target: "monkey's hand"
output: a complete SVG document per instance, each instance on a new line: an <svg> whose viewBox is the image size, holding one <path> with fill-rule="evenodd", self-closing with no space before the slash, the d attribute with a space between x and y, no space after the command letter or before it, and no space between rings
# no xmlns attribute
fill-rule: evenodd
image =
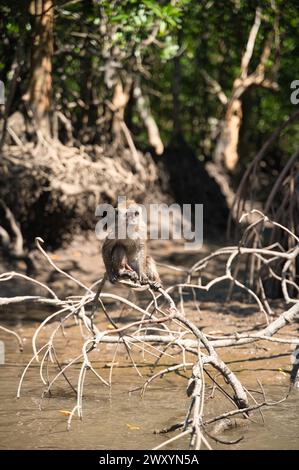
<svg viewBox="0 0 299 470"><path fill-rule="evenodd" d="M148 286L154 290L157 290L162 287L162 286L161 282L154 280L150 279L148 275L144 273L143 272L140 276L140 283L143 285L150 285Z"/></svg>
<svg viewBox="0 0 299 470"><path fill-rule="evenodd" d="M134 282L138 282L139 281L139 277L136 271L130 270L123 270L120 274L121 277L125 277L130 279L130 280Z"/></svg>
<svg viewBox="0 0 299 470"><path fill-rule="evenodd" d="M122 270L118 273L110 273L107 275L108 279L112 284L116 283L119 279L125 278L129 279L134 282L138 282L139 280L138 274L134 271L124 270Z"/></svg>

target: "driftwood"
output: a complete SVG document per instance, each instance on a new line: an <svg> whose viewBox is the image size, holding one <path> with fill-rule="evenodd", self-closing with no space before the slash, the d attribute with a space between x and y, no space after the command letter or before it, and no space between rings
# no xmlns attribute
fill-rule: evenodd
<svg viewBox="0 0 299 470"><path fill-rule="evenodd" d="M142 307L129 299L113 293L101 291L98 311L94 313L95 292L101 280L91 286L87 286L79 280L57 267L44 250L41 239L36 240L37 247L51 265L62 275L73 281L82 291L81 295L63 299L58 298L55 292L46 285L29 277L13 272L4 273L0 277L0 282L5 282L19 275L29 282L36 283L45 290L45 296L29 296L1 299L1 304L33 302L41 305L51 305L55 307L55 311L42 321L32 338L33 356L23 371L16 396L20 396L28 368L36 361L40 363L40 377L44 387L43 395L49 395L58 378L63 377L74 392L76 401L68 420L68 429L75 415L82 419L83 413L83 389L85 381L90 373L94 374L105 387L112 387L112 371L119 345L125 346L133 367L140 373L131 352L136 347L155 357L155 367L162 357L166 358L170 355L167 351L170 346L179 353L175 357L181 356L176 363L156 372L155 368L140 390L143 395L153 381L168 374L182 369L192 371L185 389L190 402L184 422L177 423L159 432L169 432L181 429L179 433L156 448L162 447L184 436L190 436L190 446L198 450L202 445L211 449L211 440L228 444L233 444L240 441L224 441L219 438L216 431L210 425L221 420L223 429L232 427L225 421L239 415L245 420L256 410L283 402L287 396L276 402L267 399L260 383L263 401L257 402L247 390L238 378L222 360L217 351L224 347L263 341L294 345L298 348L299 340L275 335L287 324L299 318L298 288L295 295L291 295L292 281L288 281L288 272L298 256L299 244L286 251L275 245L256 249L245 247L246 232L238 246L225 247L198 261L189 269L173 267L186 275L186 281L155 292L147 287L152 299L147 305ZM266 325L257 330L239 333L233 332L224 336L214 335L205 335L196 324L185 316L182 288L190 290L193 294L197 289L207 291L211 286L229 279L233 285L251 296L257 307L257 312L263 311ZM269 302L262 298L232 275L232 263L244 255L258 257L268 268L277 259L281 259L281 274L272 272L280 281L287 308L277 317L273 318L273 312L269 312ZM84 331L81 354L73 358L66 365L62 365L55 347L55 338L65 324L76 322ZM204 418L207 378L212 380L215 386L236 408L208 419ZM100 349L107 343L117 345L110 367L110 372L108 381L103 377L100 370L96 370L90 358L91 351ZM105 305L108 300L117 301L136 312L136 320L121 326L110 317L109 310ZM224 256L227 258L224 274L204 285L202 277L210 261ZM57 324L48 338L41 343L40 335L47 323L56 321ZM68 370L80 362L76 387L68 378ZM112 328L100 328L98 320L103 310ZM215 370L217 376L222 376L229 388L225 390L211 374L211 368ZM118 281L129 289L146 289L124 279ZM55 375L47 379L49 361L56 365ZM180 294L179 309L172 298L176 291ZM298 372L298 367L291 377L295 384L294 374ZM265 221L265 216L260 214L261 219ZM249 231L255 227L249 226ZM280 230L287 230L284 226Z"/></svg>

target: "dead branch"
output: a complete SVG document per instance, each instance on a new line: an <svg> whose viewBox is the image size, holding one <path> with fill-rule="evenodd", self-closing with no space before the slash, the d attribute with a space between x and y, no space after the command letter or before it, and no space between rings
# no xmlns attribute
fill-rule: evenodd
<svg viewBox="0 0 299 470"><path fill-rule="evenodd" d="M241 79L247 78L248 74L248 67L251 60L256 40L257 36L261 23L261 16L262 18L261 9L257 7L255 15L254 23L251 28L246 46L246 48L241 61Z"/></svg>
<svg viewBox="0 0 299 470"><path fill-rule="evenodd" d="M8 334L10 334L16 337L18 341L19 345L19 349L22 353L23 349L23 341L20 336L16 332L1 325L0 326L0 330L4 331Z"/></svg>
<svg viewBox="0 0 299 470"><path fill-rule="evenodd" d="M253 342L264 341L299 345L299 339L274 335L299 317L299 300L289 294L290 285L287 281L290 263L297 259L299 251L299 238L290 232L289 235L296 241L296 245L285 251L278 243L267 246L254 248L245 246L251 232L261 223L266 223L274 228L289 232L287 228L270 220L259 212L260 221L249 225L245 231L238 246L224 247L199 260L189 269L180 268L180 273L186 276L186 281L170 286L166 289L160 288L154 293L149 286L145 287L124 279L118 282L124 286L144 292L146 287L151 294L151 301L144 307L113 292L105 292L103 280L88 286L56 266L42 246L40 237L36 241L38 249L56 271L76 284L83 292L79 295L61 300L52 289L28 276L23 276L27 281L41 286L51 296L23 296L0 299L0 305L33 302L54 307L54 312L44 319L36 330L32 338L33 356L26 366L20 379L17 396L20 396L29 367L35 362L39 363L40 380L45 387L43 394L49 396L59 377L63 377L68 387L72 389L76 396L76 400L68 420L68 429L75 415L82 419L84 402L83 389L90 372L97 377L99 383L107 387L111 387L113 365L121 345L126 348L132 367L141 375L132 353L135 348L154 358L156 366L161 357L173 359L177 357L177 362L152 374L140 389L143 395L153 381L172 372L191 369L192 373L186 385L186 391L190 401L188 410L183 423L177 424L163 432L183 428L180 433L160 444L157 448L167 446L172 442L185 436L190 436L190 446L195 449L199 449L203 446L210 449L209 439L218 440L211 433L207 425L238 415L248 418L248 413L266 406L273 406L284 401L286 397L276 402L268 400L261 384L263 401L259 403L251 394L217 353L216 348L237 346ZM235 331L221 336L204 334L200 328L184 314L184 301L183 290L207 290L221 282L231 280L234 286L250 294L256 303L259 311L263 310L264 304L256 292L239 281L232 273L232 263L244 255L259 258L261 265L270 266L273 272L284 287L286 304L293 304L284 310L279 316L258 330L239 333ZM55 346L55 338L66 322L78 324L83 334L82 353L74 358L66 365L62 364ZM206 375L218 387L229 402L234 404L236 408L204 421L204 414L206 395ZM116 344L116 348L112 361L108 380L93 366L90 354L100 354L105 344ZM107 301L116 301L136 312L135 320L122 324L110 317ZM201 279L210 262L225 257L225 273L204 284ZM76 385L69 380L68 373L75 363L80 365ZM211 367L233 391L232 395L210 375ZM42 340L41 334L50 322L57 322L50 335ZM0 281L4 282L21 275L12 271L0 275ZM113 328L101 327L100 317L103 311ZM176 291L180 293L179 310L176 305L173 295ZM48 374L48 362L53 362L54 372L52 376ZM274 263L280 261L280 273L274 271ZM94 300L98 299L101 308L98 312ZM237 441L224 441L229 445ZM166 350L171 347L171 354ZM258 276L263 272L260 268Z"/></svg>

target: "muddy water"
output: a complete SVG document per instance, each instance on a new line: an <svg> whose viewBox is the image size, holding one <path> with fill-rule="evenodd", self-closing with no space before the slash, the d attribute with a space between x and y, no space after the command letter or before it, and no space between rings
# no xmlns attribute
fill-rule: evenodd
<svg viewBox="0 0 299 470"><path fill-rule="evenodd" d="M159 379L150 386L142 400L138 393L128 393L129 390L143 383L149 373L148 363L139 358L140 370L144 377L140 378L131 367L122 366L121 361L115 369L112 390L107 389L92 376L88 375L85 383L83 408L84 416L82 423L75 417L70 431L66 431L66 417L64 411L71 410L75 402L74 394L63 380L59 381L54 389L52 398L40 399L42 388L37 363L30 368L22 389L21 399L15 399L18 382L24 365L30 359L31 347L29 340L34 330L33 326L24 324L19 330L27 340L24 353L17 352L16 343L7 335L0 336L5 340L6 352L6 363L0 366L0 449L151 449L173 435L156 435L153 431L183 419L189 403L185 393L186 377L171 374L163 380ZM299 449L299 392L294 392L287 401L271 409L264 409L265 424L262 426L260 416L255 414L256 424L252 423L246 427L222 434L222 439L232 440L243 435L244 439L233 448L238 449ZM206 402L206 417L230 408L222 399L217 392L215 397ZM282 374L282 382L274 386L267 384L266 389L268 398L275 399L281 397L286 390L287 378ZM106 379L110 370L104 368L105 362L111 355L108 347L108 356L94 363ZM183 439L167 446L168 449L188 449L188 439ZM243 375L242 380L246 382L247 373L243 364L236 364L236 368ZM74 382L80 367L76 366L69 375ZM59 338L57 348L61 350L65 347L65 339ZM211 442L213 449L228 447ZM66 354L74 353L73 344ZM274 369L270 362L267 369ZM248 384L252 381L248 374ZM185 375L190 376L190 370Z"/></svg>

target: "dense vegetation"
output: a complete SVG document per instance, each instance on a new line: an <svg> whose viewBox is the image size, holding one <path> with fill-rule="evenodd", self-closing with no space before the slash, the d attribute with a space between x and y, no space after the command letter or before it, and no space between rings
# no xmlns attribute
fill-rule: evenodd
<svg viewBox="0 0 299 470"><path fill-rule="evenodd" d="M217 81L228 98L231 94L234 79L239 76L241 58L254 20L255 10L259 2L251 1L196 1L192 0L170 1L137 0L107 1L49 1L39 2L19 1L19 7L9 1L1 1L1 29L0 58L1 80L9 85L16 53L22 62L14 98L10 112L19 108L28 89L33 64L30 58L37 34L34 16L34 4L44 3L44 8L54 9L52 85L52 97L51 110L60 110L71 120L77 138L86 141L104 140L111 126L108 117L107 100L112 100L115 84L120 80L123 86L128 88L129 100L126 116L127 123L140 143L148 143L132 92L131 81L140 80L143 92L150 105L164 142L169 142L173 135L173 131L181 131L186 140L196 151L200 159L210 158L214 140L217 121L223 117L223 105L205 75ZM293 106L290 102L290 85L299 69L299 60L297 36L299 24L298 6L296 1L276 1L262 2L262 21L254 49L251 67L252 71L257 64L265 42L270 37L272 49L266 64L278 85L275 91L253 86L249 88L243 98L244 125L241 131L241 156L243 161L248 161L271 130L292 112ZM284 140L276 151L278 160L281 153L292 151L299 131L290 133L292 138ZM49 56L52 51L49 43ZM271 70L275 62L275 71Z"/></svg>
<svg viewBox="0 0 299 470"><path fill-rule="evenodd" d="M139 174L143 187L135 196L144 198L146 182L139 170L145 165L144 152L150 149L159 164L159 156L167 149L164 160L172 183L172 192L178 201L206 202L204 194L209 193L209 200L215 196L218 208L223 206L213 184L219 185L229 207L242 175L268 137L296 111L296 106L290 102L291 86L299 69L299 60L297 35L299 23L298 6L295 0L244 1L150 0L84 0L24 0L17 3L3 0L0 6L1 35L0 46L0 77L6 87L6 102L2 109L2 144L24 146L25 142L45 143L45 138L59 140L65 147L84 148L92 162L101 160L103 154L121 160L125 146L132 154L126 158L126 169L133 165L133 174ZM299 135L299 124L295 118L272 143L252 171L239 196L266 201L271 187L295 150ZM1 194L26 231L25 217L7 191ZM207 177L204 165L210 162L217 166L207 168L213 183L201 193L196 190ZM163 164L151 173L151 181L161 178L158 184L163 186ZM297 164L296 157L286 174L294 181ZM112 200L116 197L105 189L97 196ZM284 200L277 190L277 206ZM126 192L131 193L137 186L135 182ZM68 184L75 183L70 170ZM225 190L226 182L232 190L231 194ZM94 186L94 181L88 181L85 186ZM42 186L40 179L32 185ZM41 202L33 201L35 209ZM44 214L50 211L42 205ZM187 185L190 194L184 192Z"/></svg>

